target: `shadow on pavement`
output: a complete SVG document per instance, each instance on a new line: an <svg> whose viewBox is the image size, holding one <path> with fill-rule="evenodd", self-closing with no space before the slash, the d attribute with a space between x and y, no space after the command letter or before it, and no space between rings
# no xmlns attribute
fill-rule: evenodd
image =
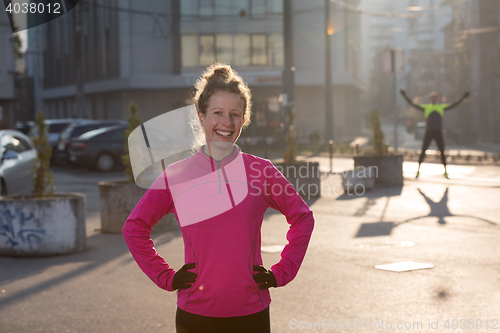
<svg viewBox="0 0 500 333"><path fill-rule="evenodd" d="M399 195L401 193L400 188L394 188L391 190L387 190L383 192L373 193L373 192L365 196L367 200L362 207L357 210L354 214L354 216L363 216L367 212L369 208L376 204L376 199L383 197L387 197L385 205L380 218L380 222L372 223L362 223L355 237L389 236L392 232L393 228L397 227L402 224L421 219L430 217L434 217L438 218L438 224L443 225L447 223L445 219L447 217L464 217L476 219L487 223L491 225L497 225L496 223L480 217L468 215L455 215L450 212L448 206L448 196L449 188L446 189L441 199L437 202L434 201L427 196L421 189L417 189L426 202L429 206L430 210L429 214L409 219L398 223L390 222L383 222L384 217L389 203L390 197ZM337 200L347 200L352 199L346 195L347 198L340 198Z"/></svg>
<svg viewBox="0 0 500 333"><path fill-rule="evenodd" d="M360 237L385 236L386 236L390 235L394 226L394 222L379 222L375 223L362 223L355 237L357 238Z"/></svg>
<svg viewBox="0 0 500 333"><path fill-rule="evenodd" d="M423 197L429 206L431 212L427 215L417 217L398 223L397 225L410 222L419 219L430 217L438 217L438 224L444 225L447 223L444 218L447 217L462 217L473 218L487 223L491 225L497 225L496 223L480 217L469 215L457 215L453 214L449 211L448 204L448 194L449 188L446 188L442 198L439 202L435 202L424 194L421 189L417 189Z"/></svg>
<svg viewBox="0 0 500 333"><path fill-rule="evenodd" d="M100 233L87 238L87 251L85 252L71 255L57 256L41 258L18 258L0 257L0 266L3 268L0 274L0 283L5 284L16 280L23 279L39 274L53 266L61 266L72 263L87 263L80 267L58 276L31 286L19 292L0 299L0 309L25 298L44 291L104 265L130 252L121 234L108 234ZM168 243L174 239L181 236L180 230L154 234L155 247ZM128 255L122 259L126 262L133 261L132 255Z"/></svg>

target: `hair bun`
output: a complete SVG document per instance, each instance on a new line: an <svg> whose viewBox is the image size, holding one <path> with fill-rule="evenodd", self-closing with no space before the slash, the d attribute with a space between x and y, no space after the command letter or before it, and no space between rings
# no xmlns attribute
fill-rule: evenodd
<svg viewBox="0 0 500 333"><path fill-rule="evenodd" d="M225 81L231 76L230 69L226 68L226 66L223 66L216 68L211 75L204 76L207 81L216 81L221 80Z"/></svg>

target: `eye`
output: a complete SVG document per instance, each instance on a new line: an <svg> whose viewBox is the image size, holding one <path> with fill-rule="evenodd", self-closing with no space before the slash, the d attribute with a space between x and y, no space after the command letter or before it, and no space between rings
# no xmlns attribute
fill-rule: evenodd
<svg viewBox="0 0 500 333"><path fill-rule="evenodd" d="M240 114L238 113L233 113L233 117L240 117Z"/></svg>
<svg viewBox="0 0 500 333"><path fill-rule="evenodd" d="M223 113L220 111L215 111L214 114L215 114L219 115Z"/></svg>

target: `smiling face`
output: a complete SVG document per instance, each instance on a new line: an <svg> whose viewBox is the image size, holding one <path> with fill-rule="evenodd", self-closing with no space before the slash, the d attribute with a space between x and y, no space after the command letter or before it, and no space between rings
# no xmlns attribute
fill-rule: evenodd
<svg viewBox="0 0 500 333"><path fill-rule="evenodd" d="M207 143L210 144L219 142L229 144L226 146L231 146L237 140L241 133L242 126L244 122L244 115L245 107L240 95L234 93L223 91L216 91L210 98L205 114L198 111L200 122L204 130Z"/></svg>

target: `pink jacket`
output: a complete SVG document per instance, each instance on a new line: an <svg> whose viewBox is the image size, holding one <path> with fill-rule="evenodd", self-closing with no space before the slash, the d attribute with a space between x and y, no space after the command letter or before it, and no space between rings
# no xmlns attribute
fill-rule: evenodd
<svg viewBox="0 0 500 333"><path fill-rule="evenodd" d="M172 282L175 272L155 250L150 233L155 223L166 214L174 213L180 225L185 245L185 263L196 263L196 268L189 271L197 273L198 277L190 289L179 290L177 304L181 309L194 314L215 317L228 317L248 315L258 312L269 306L271 299L268 289L261 290L253 278L253 265L262 265L261 248L261 227L265 211L270 207L284 214L290 226L287 236L288 243L281 253L281 260L271 268L279 287L287 284L296 276L305 255L314 225L313 213L300 196L270 161L241 152L235 144L233 153L220 161L216 161L205 154L201 149L193 156L169 166L148 190L131 213L123 228L124 238L134 258L142 270L162 289L173 291Z"/></svg>

